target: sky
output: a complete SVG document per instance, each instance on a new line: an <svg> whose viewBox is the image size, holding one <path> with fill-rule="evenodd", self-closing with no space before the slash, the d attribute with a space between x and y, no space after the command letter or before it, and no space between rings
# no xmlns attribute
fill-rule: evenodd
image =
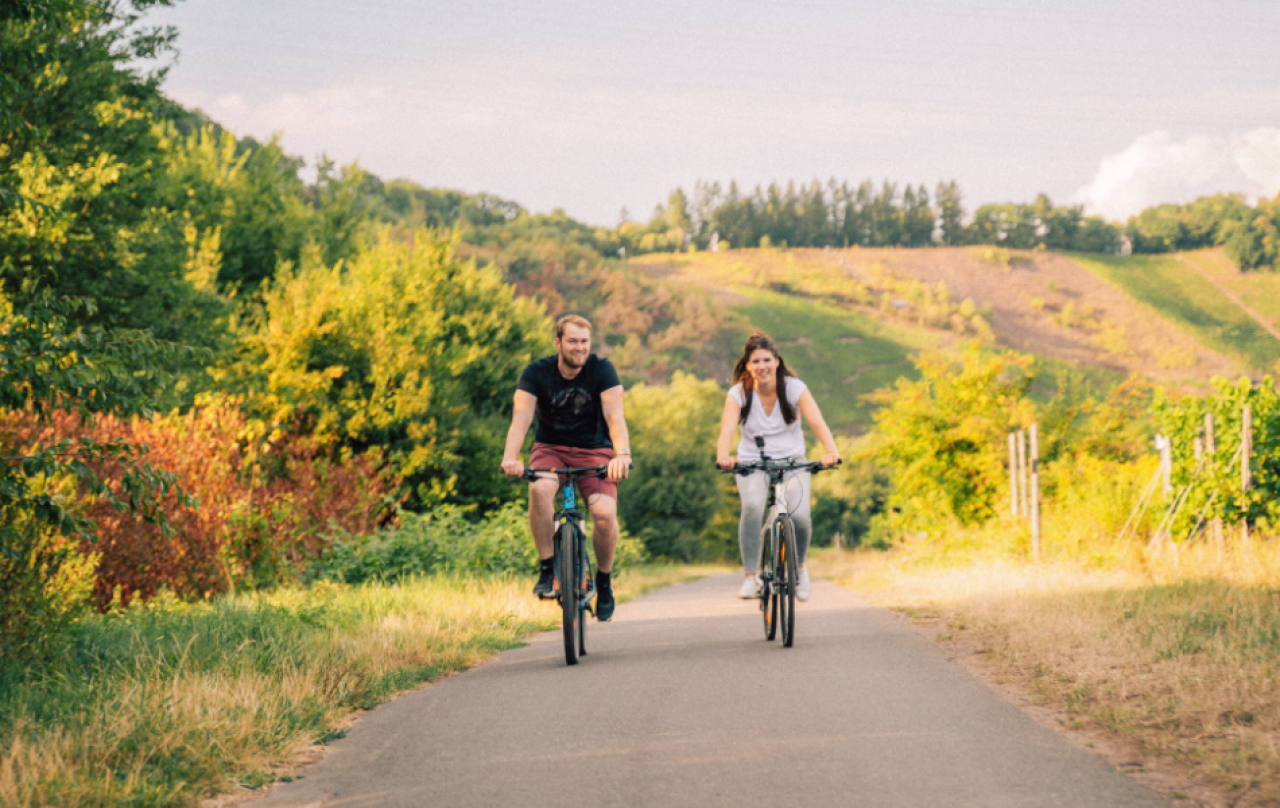
<svg viewBox="0 0 1280 808"><path fill-rule="evenodd" d="M1120 0L825 0L821 2L541 0L360 0L187 0L149 15L149 22L177 25L180 54L164 85L172 99L200 109L240 136L280 137L285 149L313 164L322 153L342 165L354 161L380 177L509 198L538 213L560 208L589 224L616 226L625 207L633 220L645 220L674 188L712 181L748 188L774 181L889 181L934 187L939 181L958 180L970 211L987 202L1031 201L1038 192L1115 220L1149 207L1223 191L1271 197L1280 191L1280 4L1271 0L1125 2Z"/></svg>

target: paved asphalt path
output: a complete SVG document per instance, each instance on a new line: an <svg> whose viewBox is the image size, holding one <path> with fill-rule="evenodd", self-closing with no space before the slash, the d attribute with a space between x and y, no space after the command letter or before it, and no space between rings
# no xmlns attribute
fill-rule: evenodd
<svg viewBox="0 0 1280 808"><path fill-rule="evenodd" d="M796 647L765 642L756 603L733 598L741 577L720 575L646 596L619 607L613 622L588 624L586 657L576 668L565 667L560 632L537 635L528 646L503 653L488 663L385 704L361 718L324 760L301 771L305 778L280 786L254 807L491 806L869 806L873 808L955 806L1167 806L1159 796L1025 716L897 618L831 583L815 582L812 600L798 609Z"/></svg>

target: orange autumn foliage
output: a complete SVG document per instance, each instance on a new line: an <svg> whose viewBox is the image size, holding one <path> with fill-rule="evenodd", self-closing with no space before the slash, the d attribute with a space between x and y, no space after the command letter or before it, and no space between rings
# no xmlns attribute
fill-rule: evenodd
<svg viewBox="0 0 1280 808"><path fill-rule="evenodd" d="M30 413L10 412L0 415L0 429L21 446L66 437L90 436L99 441L122 439L151 448L144 461L176 474L184 491L197 499L197 507L184 506L173 491L165 499L164 511L172 529L169 534L131 513L120 513L104 501L85 500L85 512L97 525L98 541L82 549L101 554L93 592L98 608L107 608L118 590L123 604L135 598L149 599L164 587L185 598L202 598L231 589L275 584L299 577L335 527L353 535L369 532L387 517L394 481L383 472L375 455L331 459L316 440L303 434L287 434L253 453L246 417L233 401L220 400L195 407L187 413L126 420L103 414L85 422L76 414L57 413L50 423L40 424ZM108 466L101 471L118 486L123 469Z"/></svg>

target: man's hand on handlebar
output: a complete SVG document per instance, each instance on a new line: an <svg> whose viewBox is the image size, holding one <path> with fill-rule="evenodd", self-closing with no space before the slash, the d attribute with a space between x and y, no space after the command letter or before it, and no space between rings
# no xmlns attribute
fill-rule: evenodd
<svg viewBox="0 0 1280 808"><path fill-rule="evenodd" d="M510 477L519 477L523 476L525 467L523 463L518 459L504 459L501 465L501 469L504 474Z"/></svg>
<svg viewBox="0 0 1280 808"><path fill-rule="evenodd" d="M609 480L616 481L627 478L632 465L632 457L628 454L616 456L609 461L607 475Z"/></svg>

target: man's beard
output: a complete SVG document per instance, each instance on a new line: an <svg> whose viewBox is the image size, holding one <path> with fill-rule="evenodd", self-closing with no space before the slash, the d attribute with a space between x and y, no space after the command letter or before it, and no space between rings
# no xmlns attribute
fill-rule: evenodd
<svg viewBox="0 0 1280 808"><path fill-rule="evenodd" d="M569 353L561 353L561 359L566 366L573 368L583 368L589 356L584 356L580 362L575 360Z"/></svg>

